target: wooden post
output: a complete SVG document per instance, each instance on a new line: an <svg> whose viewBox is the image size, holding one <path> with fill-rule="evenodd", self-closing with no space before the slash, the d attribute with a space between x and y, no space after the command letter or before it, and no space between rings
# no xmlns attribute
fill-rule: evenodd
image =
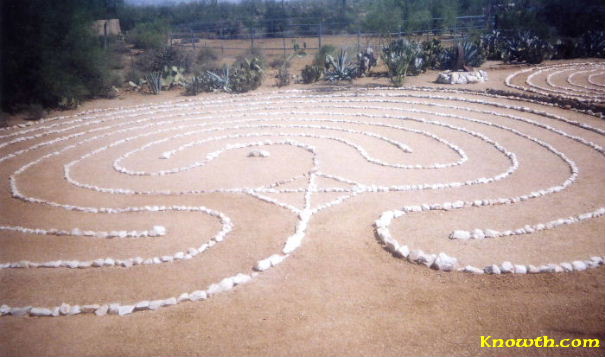
<svg viewBox="0 0 605 357"><path fill-rule="evenodd" d="M221 47L221 55L224 56L224 39L223 32L223 28L221 25L220 31Z"/></svg>
<svg viewBox="0 0 605 357"><path fill-rule="evenodd" d="M251 37L251 49L255 48L254 47L255 31L254 27L252 30Z"/></svg>
<svg viewBox="0 0 605 357"><path fill-rule="evenodd" d="M286 41L285 36L282 31L282 37L283 51L284 59L286 56Z"/></svg>
<svg viewBox="0 0 605 357"><path fill-rule="evenodd" d="M195 48L195 43L194 34L192 29L190 29L190 33L191 39L192 48Z"/></svg>
<svg viewBox="0 0 605 357"><path fill-rule="evenodd" d="M104 37L103 48L106 49L107 49L107 44L108 30L107 28L108 24L108 20L104 20Z"/></svg>
<svg viewBox="0 0 605 357"><path fill-rule="evenodd" d="M361 52L360 43L360 29L358 29L357 34L357 51L358 53Z"/></svg>
<svg viewBox="0 0 605 357"><path fill-rule="evenodd" d="M321 50L322 44L322 24L320 21L319 25L318 36L318 46Z"/></svg>

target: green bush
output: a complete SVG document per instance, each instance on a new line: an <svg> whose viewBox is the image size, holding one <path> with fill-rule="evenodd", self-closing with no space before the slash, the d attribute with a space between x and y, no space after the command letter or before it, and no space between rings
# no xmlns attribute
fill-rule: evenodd
<svg viewBox="0 0 605 357"><path fill-rule="evenodd" d="M306 65L301 72L301 76L303 81L303 83L308 84L315 82L316 82L320 79L323 72L321 67L317 65Z"/></svg>
<svg viewBox="0 0 605 357"><path fill-rule="evenodd" d="M327 55L334 56L336 53L337 48L331 45L323 45L315 56L313 61L312 64L321 68L325 68L327 66L326 59Z"/></svg>
<svg viewBox="0 0 605 357"><path fill-rule="evenodd" d="M137 23L133 29L129 31L126 37L127 41L133 44L136 48L143 49L151 49L160 48L166 46L168 39L168 26L162 22L158 21L153 22Z"/></svg>
<svg viewBox="0 0 605 357"><path fill-rule="evenodd" d="M136 69L143 72L161 71L166 67L178 66L185 69L185 73L191 70L193 61L191 53L190 53L185 50L175 47L164 46L164 47L149 50L138 56L135 65Z"/></svg>
<svg viewBox="0 0 605 357"><path fill-rule="evenodd" d="M197 72L208 70L215 67L219 57L213 49L208 47L204 47L199 50L196 59L196 70Z"/></svg>

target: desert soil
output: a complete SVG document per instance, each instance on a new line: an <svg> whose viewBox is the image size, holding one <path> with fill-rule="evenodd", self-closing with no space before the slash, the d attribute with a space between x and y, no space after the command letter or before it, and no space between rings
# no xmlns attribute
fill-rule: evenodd
<svg viewBox="0 0 605 357"><path fill-rule="evenodd" d="M440 91L389 90L386 78L368 77L349 84L294 85L277 90L269 78L260 90L244 95L206 94L191 98L174 91L155 96L124 92L118 99L89 101L76 111L50 114L67 116L93 109L107 109L109 122L69 128L69 117L51 122L64 130L0 147L1 156L59 137L99 127L96 132L28 152L0 164L0 224L40 228L108 230L145 230L158 223L168 228L167 236L133 239L103 239L2 232L0 262L31 261L159 256L196 246L210 238L221 226L215 218L192 212L143 212L111 215L76 212L12 199L8 179L17 169L41 156L102 133L109 135L34 165L16 179L22 194L72 205L103 207L170 205L204 206L227 214L235 225L226 240L191 260L127 268L53 269L0 269L0 303L15 306L128 302L169 297L199 289L239 272L250 274L256 261L279 252L298 220L293 212L242 193L208 193L160 196L108 194L71 186L64 178L63 165L120 138L165 129L172 135L196 129L188 126L196 123L219 129L218 133L197 133L192 137L178 137L136 153L120 162L130 170L152 171L185 166L226 145L289 137L317 148L320 171L365 184L390 185L448 182L493 176L507 170L511 162L490 144L456 130L417 121L403 121L383 115L411 117L459 126L488 136L516 154L520 168L503 180L489 184L439 190L363 193L314 214L301 247L281 264L257 275L251 282L200 301L119 317L88 314L47 318L0 316L0 355L508 355L603 355L605 346L605 270L603 266L578 273L478 275L455 272L440 272L392 256L377 241L373 224L383 211L424 203L517 196L563 183L571 175L565 162L542 146L505 130L458 118L469 118L506 126L549 143L579 166L578 180L562 192L512 205L417 213L396 219L390 228L394 237L413 248L456 256L462 265L482 266L507 261L538 265L604 256L604 217L525 235L465 242L447 239L454 229L493 228L501 231L579 214L603 206L605 159L593 149L543 128L493 115L486 110L528 118L603 146L605 142L601 134L536 114L476 102L483 101L526 106L605 130L605 122L592 116L549 106L506 99ZM139 190L182 190L257 187L304 174L312 168L312 155L300 148L281 144L261 146L272 154L267 158L247 158L250 148L230 150L211 163L174 175L133 177L116 172L111 165L117 157L168 134L153 133L110 148L73 166L73 178L91 185ZM296 132L336 137L358 144L379 161L409 164L458 161L458 156L448 147L419 134L382 127L376 123L427 131L463 149L470 159L456 167L431 170L405 170L371 164L351 147L325 138L295 137ZM552 338L599 338L601 349L492 349L480 347L480 337L533 338L546 335ZM504 86L505 77L521 68L487 62L483 67L491 75L487 83L453 86L447 88L514 90ZM375 138L326 128L263 127L259 124L310 126L308 119L318 119L318 124L378 134L407 144L414 152L405 154ZM227 138L183 150L169 160L158 159L162 153L193 141L223 134L265 133L263 138ZM442 87L434 83L436 71L406 79L406 86ZM277 193L270 197L297 207L304 206L304 193ZM316 193L310 207L335 199L338 193ZM133 131L123 134L104 126L122 123ZM150 119L159 127L139 128L136 119ZM319 187L351 187L323 178ZM233 121L250 119L250 128L237 128ZM304 189L307 185L296 180L284 186ZM115 107L131 108L132 118ZM24 129L12 128L0 133L11 134ZM40 127L27 135L49 131ZM23 123L15 117L10 124Z"/></svg>

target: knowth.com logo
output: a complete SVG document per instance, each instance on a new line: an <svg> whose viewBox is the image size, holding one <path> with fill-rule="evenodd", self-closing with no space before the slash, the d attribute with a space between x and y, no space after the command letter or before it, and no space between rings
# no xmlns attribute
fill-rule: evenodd
<svg viewBox="0 0 605 357"><path fill-rule="evenodd" d="M547 336L542 336L534 338L511 338L507 339L495 338L491 336L481 336L481 347L490 348L572 348L601 348L601 341L598 339L570 339L568 338L556 340Z"/></svg>

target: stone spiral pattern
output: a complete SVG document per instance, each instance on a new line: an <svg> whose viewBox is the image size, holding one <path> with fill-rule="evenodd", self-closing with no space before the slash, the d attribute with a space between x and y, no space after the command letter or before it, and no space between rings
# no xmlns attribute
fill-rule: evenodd
<svg viewBox="0 0 605 357"><path fill-rule="evenodd" d="M520 90L547 96L555 96L570 99L574 99L585 102L600 103L605 102L605 63L585 62L587 63L574 63L538 66L525 69L513 73L506 78L505 82L507 86ZM514 84L513 80L526 78L523 84Z"/></svg>
<svg viewBox="0 0 605 357"><path fill-rule="evenodd" d="M292 233L284 239L281 251L259 259L251 271L235 273L207 286L167 298L152 297L138 301L81 305L64 303L56 306L0 306L0 315L58 316L85 313L126 315L137 311L154 310L184 302L203 300L251 281L259 274L281 263L301 246L313 215L363 194L456 190L465 187L487 185L506 180L520 168L519 155L482 132L467 126L496 129L541 147L567 167L569 175L563 182L512 197L478 197L474 199L406 205L382 213L374 223L376 234L383 247L397 257L438 270L493 274L508 273L548 273L586 270L603 264L603 256L591 256L568 262L546 262L538 266L499 261L484 267L460 266L457 258L442 252L426 252L417 247L411 247L391 233L390 226L396 219L424 212L459 210L467 208L516 204L565 191L577 181L580 169L567 154L544 140L509 125L520 123L548 133L566 138L595 152L603 159L605 152L602 146L577 134L578 130L602 138L605 134L598 119L593 118L595 125L575 121L554 113L517 104L502 104L501 97L479 93L473 95L453 89L408 88L404 89L365 89L324 94L301 90L284 91L276 93L189 99L152 105L89 111L72 116L47 119L37 123L2 129L0 133L0 162L21 162L23 156L39 153L36 159L25 162L8 177L12 199L23 203L94 215L119 215L130 212L193 212L214 218L220 223L221 229L198 246L159 256L119 258L104 257L88 260L69 260L0 262L0 269L127 269L141 265L174 264L197 257L228 238L236 223L224 213L210 207L183 205L141 205L121 207L97 207L58 202L28 194L19 184L32 168L45 165L70 152L83 152L78 158L62 165L63 177L74 188L120 197L142 197L183 196L225 193L247 195L278 206L297 217L297 223ZM112 169L121 175L136 177L152 177L176 175L208 165L230 151L245 150L249 160L270 160L272 145L286 146L308 153L312 159L308 172L259 187L238 187L211 189L195 188L150 190L116 186L108 182L102 185L82 181L73 173L76 167L124 144L145 141L143 145L124 151L112 162ZM456 181L381 184L332 174L330 167L322 167L322 153L313 142L328 142L336 148L342 146L356 151L370 166L399 170L403 175L408 171L432 172L470 165L472 160L460 144L452 142L434 133L432 129L460 134L478 141L501 155L509 166L492 176L472 177ZM155 223L145 230L94 230L75 227L69 230L2 223L0 230L29 235L109 239L165 238L171 236L166 227ZM575 224L605 215L605 207L597 206L568 217L497 231L493 229L454 230L448 237L454 240L477 240L529 234ZM377 152L370 152L352 138L375 141L393 148L403 157L428 149L411 147L396 137L399 133L422 137L451 152L458 159L425 163L386 161ZM157 147L173 147L154 159L167 164L168 168L157 170L132 169L127 165L128 159ZM205 144L229 141L218 150L207 152L198 160L182 166L169 166L171 159L188 150L203 150ZM304 193L304 205L297 206L274 197L282 193ZM317 205L313 205L313 196L319 193L339 194L336 199ZM330 187L319 185L319 179L328 179L341 184ZM306 182L302 187L293 188L287 185L296 181ZM567 132L557 124L574 129ZM170 145L175 140L182 144Z"/></svg>

